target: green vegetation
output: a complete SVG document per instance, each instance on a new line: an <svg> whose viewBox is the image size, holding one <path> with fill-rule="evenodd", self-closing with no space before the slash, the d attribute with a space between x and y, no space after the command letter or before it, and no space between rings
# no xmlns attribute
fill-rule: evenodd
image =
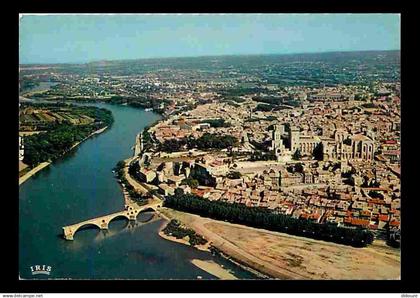
<svg viewBox="0 0 420 298"><path fill-rule="evenodd" d="M159 151L166 152L176 152L184 150L182 149L186 144L186 139L170 139L165 141L159 145Z"/></svg>
<svg viewBox="0 0 420 298"><path fill-rule="evenodd" d="M19 81L19 86L20 92L22 92L35 87L39 86L41 84L37 81L35 81L28 78L26 78Z"/></svg>
<svg viewBox="0 0 420 298"><path fill-rule="evenodd" d="M259 150L255 150L251 155L249 159L249 161L261 161L276 160L277 158L275 154L271 152L266 153Z"/></svg>
<svg viewBox="0 0 420 298"><path fill-rule="evenodd" d="M259 102L260 102L273 105L277 105L282 104L285 98L284 97L272 96L255 96L251 98L253 99L252 100Z"/></svg>
<svg viewBox="0 0 420 298"><path fill-rule="evenodd" d="M320 143L314 148L313 152L313 156L315 159L320 161L323 160L323 147L322 143Z"/></svg>
<svg viewBox="0 0 420 298"><path fill-rule="evenodd" d="M159 150L165 152L174 152L181 151L185 148L190 149L196 148L201 150L218 149L225 149L235 145L239 142L235 137L228 135L221 136L216 134L205 133L197 139L191 137L187 138L179 139L170 139L160 144Z"/></svg>
<svg viewBox="0 0 420 298"><path fill-rule="evenodd" d="M255 111L259 111L268 112L273 110L277 107L276 106L269 104L258 104L255 109Z"/></svg>
<svg viewBox="0 0 420 298"><path fill-rule="evenodd" d="M186 178L182 180L181 185L187 185L192 188L197 188L199 184L199 181L195 179L191 178Z"/></svg>
<svg viewBox="0 0 420 298"><path fill-rule="evenodd" d="M138 193L133 187L126 179L124 176L125 161L121 160L116 165L113 169L114 170L116 174L115 174L120 183L124 185L128 193L132 200L133 200L139 205L143 205L147 203L147 198ZM138 168L138 163L134 163L129 166L129 167L128 171L130 175L134 174Z"/></svg>
<svg viewBox="0 0 420 298"><path fill-rule="evenodd" d="M178 239L182 239L188 236L188 240L191 246L199 245L203 245L207 243L207 240L202 237L201 235L197 234L194 230L182 227L179 221L175 220L172 219L162 231L163 231L165 235L173 236L174 237Z"/></svg>
<svg viewBox="0 0 420 298"><path fill-rule="evenodd" d="M302 156L301 155L300 149L296 149L296 150L293 154L292 158L295 160L300 160Z"/></svg>
<svg viewBox="0 0 420 298"><path fill-rule="evenodd" d="M345 228L330 224L321 224L306 220L293 218L289 216L272 212L266 208L257 207L249 208L242 204L222 202L220 201L210 201L192 194L187 194L181 195L179 194L165 198L164 206L181 211L188 212L219 220L224 220L235 223L282 232L294 235L301 236L344 244L359 247L364 247L373 242L373 236L372 232L362 229Z"/></svg>
<svg viewBox="0 0 420 298"><path fill-rule="evenodd" d="M237 96L223 96L222 100L220 101L224 102L228 102L227 103L231 102L236 103L240 103L245 102L245 99L242 98Z"/></svg>
<svg viewBox="0 0 420 298"><path fill-rule="evenodd" d="M71 148L74 144L83 140L96 130L112 124L113 120L112 114L109 110L92 107L79 107L64 105L68 108L71 108L72 113L78 115L82 114L94 118L96 122L86 125L72 125L67 122L59 123L48 123L48 125L43 126L44 130L47 126L49 128L48 132L31 135L24 138L25 148L24 163L29 165L31 168L42 162L55 160ZM47 105L33 105L36 107L57 108L57 105Z"/></svg>
<svg viewBox="0 0 420 298"><path fill-rule="evenodd" d="M361 105L363 108L375 108L378 106L373 103L365 103Z"/></svg>
<svg viewBox="0 0 420 298"><path fill-rule="evenodd" d="M373 198L375 198L384 199L384 198L383 194L380 193L376 191L369 191L368 195Z"/></svg>
<svg viewBox="0 0 420 298"><path fill-rule="evenodd" d="M229 172L227 175L228 178L233 179L240 179L242 176L240 172L234 171L233 172Z"/></svg>
<svg viewBox="0 0 420 298"><path fill-rule="evenodd" d="M264 92L265 91L263 88L255 87L238 87L229 89L221 90L220 89L220 94L221 94L229 99L236 98L234 97L240 96L258 93L260 92Z"/></svg>
<svg viewBox="0 0 420 298"><path fill-rule="evenodd" d="M201 123L209 123L211 127L217 128L220 127L230 127L231 125L229 123L225 122L225 119L209 119L201 121Z"/></svg>
<svg viewBox="0 0 420 298"><path fill-rule="evenodd" d="M189 147L191 148L195 148L203 150L210 149L225 149L229 147L231 147L237 144L238 142L237 138L233 137L234 136L226 135L221 136L214 134L206 133L197 139L192 139L189 143Z"/></svg>
<svg viewBox="0 0 420 298"><path fill-rule="evenodd" d="M144 151L148 151L152 148L153 144L153 141L150 132L148 130L144 129L142 133L142 141L143 149Z"/></svg>
<svg viewBox="0 0 420 298"><path fill-rule="evenodd" d="M249 122L266 121L272 121L277 120L277 117L273 116L268 116L264 118L249 118L244 121L245 122Z"/></svg>
<svg viewBox="0 0 420 298"><path fill-rule="evenodd" d="M303 169L303 164L301 163L297 163L286 167L287 171L291 173L303 173L304 167Z"/></svg>

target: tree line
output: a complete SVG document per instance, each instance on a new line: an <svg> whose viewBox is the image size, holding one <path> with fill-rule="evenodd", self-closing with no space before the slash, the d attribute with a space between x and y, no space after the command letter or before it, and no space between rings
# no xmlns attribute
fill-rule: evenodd
<svg viewBox="0 0 420 298"><path fill-rule="evenodd" d="M359 247L364 247L372 243L374 236L368 229L339 227L333 224L320 224L309 220L293 218L287 215L276 213L261 207L248 207L242 204L217 201L211 201L192 194L184 194L176 193L175 195L167 197L164 202L164 206L178 210L192 213L219 220L225 220L232 223L242 224L258 228L264 228L270 230L277 231L293 235L305 237Z"/></svg>
<svg viewBox="0 0 420 298"><path fill-rule="evenodd" d="M159 145L159 150L165 152L174 152L181 151L185 148L186 149L194 149L194 148L202 150L215 149L225 149L235 145L239 142L236 137L228 135L219 135L207 133L198 138L191 137L179 139L172 139L166 140Z"/></svg>
<svg viewBox="0 0 420 298"><path fill-rule="evenodd" d="M91 107L85 107L81 108L77 108L75 112L84 114L95 119L94 123L87 125L73 125L68 123L52 124L49 131L24 137L24 158L23 162L31 167L34 167L42 162L55 160L72 147L76 143L81 141L97 130L106 126L110 125L113 121L112 113L108 110Z"/></svg>
<svg viewBox="0 0 420 298"><path fill-rule="evenodd" d="M217 128L222 127L229 127L231 126L230 123L226 122L225 119L217 118L219 119L207 119L200 122L203 123L209 123L211 127Z"/></svg>

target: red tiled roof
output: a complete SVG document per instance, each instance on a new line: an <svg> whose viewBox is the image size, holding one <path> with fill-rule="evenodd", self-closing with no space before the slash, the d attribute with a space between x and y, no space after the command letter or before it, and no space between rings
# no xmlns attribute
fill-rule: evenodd
<svg viewBox="0 0 420 298"><path fill-rule="evenodd" d="M202 197L203 197L206 192L205 190L193 189L192 188L191 192L196 195Z"/></svg>
<svg viewBox="0 0 420 298"><path fill-rule="evenodd" d="M382 221L388 221L389 220L389 216L387 215L380 214L379 216L379 220Z"/></svg>
<svg viewBox="0 0 420 298"><path fill-rule="evenodd" d="M391 224L389 225L394 226L400 226L400 222L395 220L389 223Z"/></svg>
<svg viewBox="0 0 420 298"><path fill-rule="evenodd" d="M366 226L369 225L369 220L365 220L356 218L352 218L351 220L351 224L354 225Z"/></svg>

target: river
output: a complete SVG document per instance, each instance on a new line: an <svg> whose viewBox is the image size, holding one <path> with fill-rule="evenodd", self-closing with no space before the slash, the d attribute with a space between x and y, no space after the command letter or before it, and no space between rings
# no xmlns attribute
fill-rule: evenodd
<svg viewBox="0 0 420 298"><path fill-rule="evenodd" d="M63 226L94 217L122 210L124 206L123 196L119 185L113 175L112 169L118 161L132 156L132 148L136 134L146 126L159 119L159 115L130 107L97 103L91 105L107 108L112 111L115 121L113 125L103 133L87 140L66 155L32 177L19 187L19 266L20 278L25 279L195 279L200 276L204 279L217 279L216 277L200 269L191 263L192 259L212 260L231 270L236 277L243 279L257 278L254 275L224 259L182 244L172 242L161 238L157 233L161 226L166 223L161 219L144 225L131 226L125 219L111 221L109 232L94 228L81 230L76 233L74 241L65 241L61 235ZM50 275L32 275L30 267L37 265L52 266Z"/></svg>

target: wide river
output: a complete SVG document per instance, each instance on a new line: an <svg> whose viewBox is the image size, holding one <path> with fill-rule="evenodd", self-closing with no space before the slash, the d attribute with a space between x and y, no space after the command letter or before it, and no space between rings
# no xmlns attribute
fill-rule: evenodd
<svg viewBox="0 0 420 298"><path fill-rule="evenodd" d="M62 238L62 227L74 223L90 218L122 210L125 205L120 187L113 175L112 169L118 161L132 156L131 148L135 140L135 136L146 126L160 118L157 114L126 106L99 104L89 104L99 107L104 107L112 111L115 121L113 125L103 133L87 140L69 153L32 177L19 187L19 263L20 277L24 279L42 279L46 278L73 279L197 279L198 275L205 279L217 279L216 277L202 270L191 263L192 259L212 260L231 270L233 274L239 278L257 278L252 274L224 259L182 244L175 243L161 238L157 233L165 221L161 219L144 225L131 226L123 219L111 222L109 231L102 231L98 229L86 229L76 232L74 241L67 241ZM51 275L32 275L30 267L36 265L51 266Z"/></svg>

